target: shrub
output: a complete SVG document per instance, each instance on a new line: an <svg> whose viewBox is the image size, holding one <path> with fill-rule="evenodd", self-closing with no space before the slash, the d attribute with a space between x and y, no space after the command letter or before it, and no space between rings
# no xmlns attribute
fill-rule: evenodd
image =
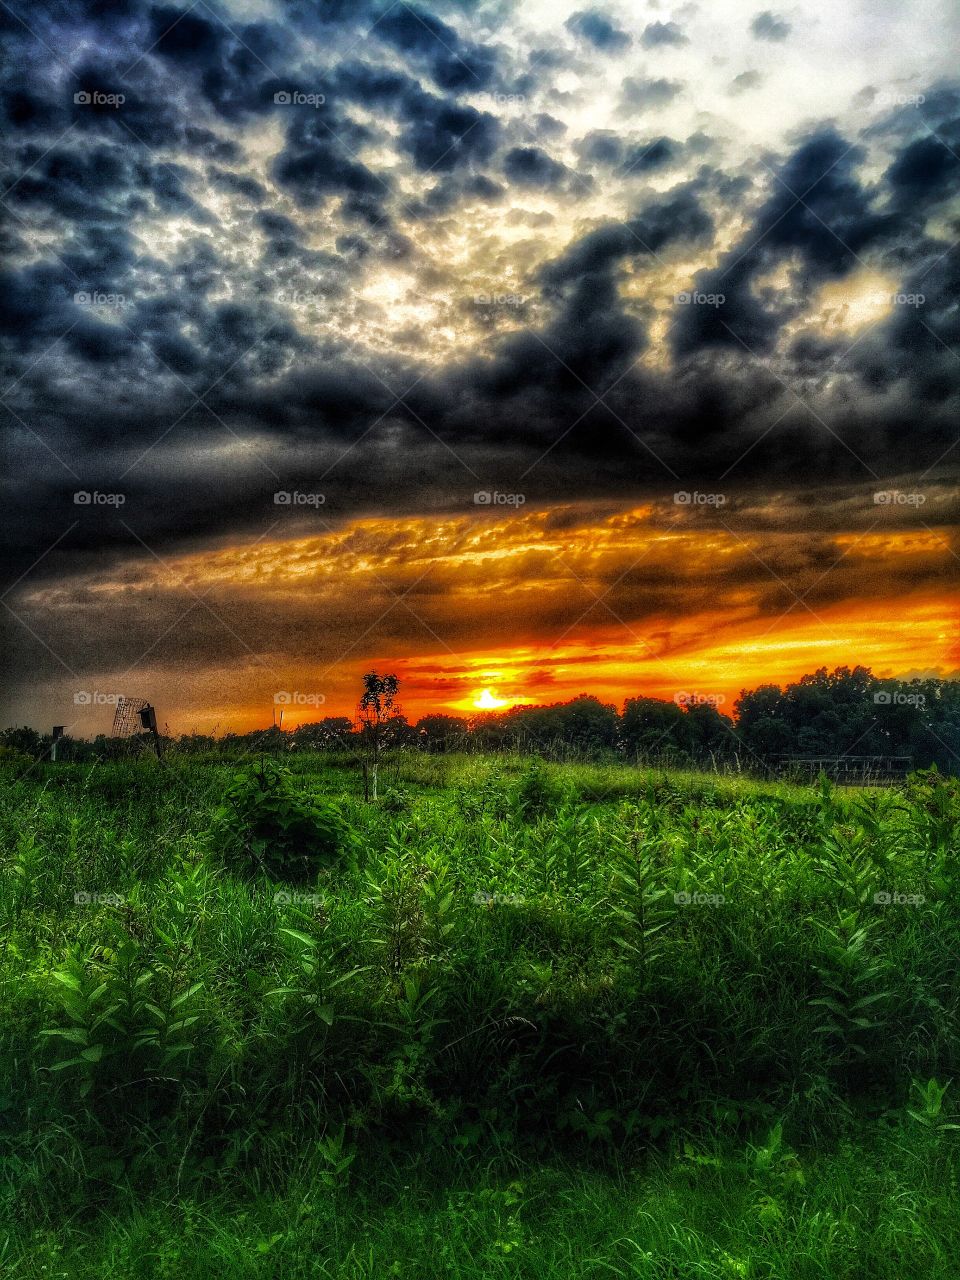
<svg viewBox="0 0 960 1280"><path fill-rule="evenodd" d="M214 843L229 868L241 874L264 872L276 879L293 881L311 879L320 867L344 852L349 842L349 829L338 809L327 803L322 803L298 791L289 770L271 759L262 759L254 770L236 775L225 794L223 804L215 810L213 829Z"/></svg>
<svg viewBox="0 0 960 1280"><path fill-rule="evenodd" d="M381 809L386 813L394 815L405 813L410 809L412 800L410 793L406 789L397 786L387 788L382 795L380 802Z"/></svg>
<svg viewBox="0 0 960 1280"><path fill-rule="evenodd" d="M546 770L542 762L535 759L528 767L513 786L511 798L517 810L524 819L530 820L557 809L567 797L567 789L562 782Z"/></svg>
<svg viewBox="0 0 960 1280"><path fill-rule="evenodd" d="M21 773L32 768L36 761L34 757L14 747L0 745L0 766L8 767L13 772Z"/></svg>

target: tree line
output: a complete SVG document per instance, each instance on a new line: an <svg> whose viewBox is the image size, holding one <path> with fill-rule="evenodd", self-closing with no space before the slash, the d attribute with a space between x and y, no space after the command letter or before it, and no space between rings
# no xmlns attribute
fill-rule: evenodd
<svg viewBox="0 0 960 1280"><path fill-rule="evenodd" d="M522 752L553 759L622 760L664 766L736 767L753 772L783 765L793 759L871 757L902 760L906 769L936 767L942 772L960 775L960 681L937 679L892 680L875 677L867 667L843 667L828 672L824 667L784 687L768 684L740 693L729 716L718 699L689 695L670 700L641 696L627 699L621 710L586 693L562 704L525 706L468 717L432 713L411 724L397 704L397 677L367 674L356 718L332 715L287 731L277 727L215 737L196 733L163 740L181 754L305 751L352 752L372 761L374 778L383 751L402 748L436 752ZM129 754L131 741L100 736L90 741L63 737L58 744L58 759L80 762ZM50 753L51 738L26 727L0 731L0 751L42 759Z"/></svg>

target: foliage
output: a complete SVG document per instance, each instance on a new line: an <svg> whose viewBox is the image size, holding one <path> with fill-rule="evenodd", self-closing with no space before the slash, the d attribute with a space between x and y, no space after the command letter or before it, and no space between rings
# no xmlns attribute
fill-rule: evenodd
<svg viewBox="0 0 960 1280"><path fill-rule="evenodd" d="M511 799L517 811L522 818L529 821L557 809L563 802L568 792L562 781L547 769L542 761L534 759L512 786Z"/></svg>
<svg viewBox="0 0 960 1280"><path fill-rule="evenodd" d="M309 879L322 867L343 853L349 840L347 828L338 810L330 803L320 803L300 791L289 771L271 759L262 759L254 769L236 774L225 793L223 802L213 814L213 842L232 871L247 875L264 872L276 879L298 881Z"/></svg>
<svg viewBox="0 0 960 1280"><path fill-rule="evenodd" d="M298 1241L311 1238L329 1274L429 1274L538 1274L535 1259L558 1275L599 1273L949 1277L947 1239L956 1243L960 969L959 794L954 780L929 772L882 791L760 783L710 774L646 772L620 764L562 764L525 757L413 753L397 766L403 804L365 804L354 760L304 752L237 772L215 755L0 770L0 1018L1 1211L13 1225L24 1275L73 1273L83 1249L61 1265L52 1243L65 1215L104 1237L88 1255L116 1274L200 1274L222 1241L238 1241L239 1275L310 1273ZM527 1190L557 1160L568 1188L580 1169L611 1170L609 1232L562 1257L545 1226L550 1189ZM162 1218L166 1272L119 1263L141 1212ZM390 1177L398 1242L362 1230ZM427 1167L454 1199L428 1211ZM455 1241L459 1220L482 1223L490 1238ZM446 1253L415 1233L447 1221ZM695 1237L677 1231L676 1202L701 1222ZM730 1205L725 1229L695 1210ZM206 1215L234 1214L215 1238Z"/></svg>
<svg viewBox="0 0 960 1280"><path fill-rule="evenodd" d="M960 773L960 681L935 679L892 680L876 678L866 667L820 669L783 688L769 684L740 694L729 716L719 694L678 693L672 700L644 696L627 699L619 715L615 707L585 693L567 702L543 706L519 705L502 712L477 715L471 720L439 714L427 715L411 726L395 704L400 684L396 676L367 672L355 725L347 716L329 716L287 731L274 726L244 734L228 733L218 738L194 734L165 740L165 757L239 759L265 753L287 757L315 752L365 759L369 784L390 750L413 747L430 754L517 752L556 762L606 762L620 759L655 767L706 768L719 773L744 773L762 777L783 768L782 756L839 758L848 755L903 759L915 769L937 768L943 776ZM150 735L118 740L101 735L90 742L63 737L58 744L58 759L80 763L130 759L153 749ZM50 756L51 739L25 727L0 730L0 748L7 746L38 762Z"/></svg>

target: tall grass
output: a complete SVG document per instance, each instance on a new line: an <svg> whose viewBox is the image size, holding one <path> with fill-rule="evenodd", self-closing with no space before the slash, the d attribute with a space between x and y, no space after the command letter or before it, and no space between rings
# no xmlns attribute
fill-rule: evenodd
<svg viewBox="0 0 960 1280"><path fill-rule="evenodd" d="M127 1256L152 1218L172 1230L180 1209L130 1210L128 1187L172 1205L228 1193L267 1198L238 1237L270 1241L271 1202L290 1200L301 1181L334 1192L365 1167L369 1196L378 1166L371 1153L425 1153L462 1183L466 1216L510 1218L502 1187L551 1166L615 1170L656 1158L668 1199L696 1173L706 1204L736 1194L771 1206L744 1227L743 1248L779 1231L786 1248L829 1256L850 1225L830 1228L829 1187L795 1213L805 1161L831 1161L828 1181L853 1168L845 1143L879 1141L877 1165L908 1181L938 1169L948 1199L956 1167L952 1079L960 1062L960 802L955 783L920 775L899 789L849 793L702 775L645 773L622 766L559 766L508 758L409 756L398 762L379 808L365 804L350 765L301 756L250 842L218 812L237 790L234 765L202 760L36 768L0 777L0 996L3 1018L0 1094L6 1126L0 1213L46 1240L64 1211L110 1210L126 1226L98 1237L99 1259ZM660 1274L644 1256L713 1259L702 1274L757 1275L705 1245L700 1225L670 1239L662 1212L634 1225L629 1245L596 1244L609 1274ZM339 819L309 879L273 880L263 839L300 840L304 823L335 801ZM621 1215L623 1185L606 1184L595 1209L601 1235ZM360 1201L350 1200L338 1230L359 1250ZM387 1225L368 1253L371 1269L390 1255ZM217 1232L195 1225L204 1258L216 1257ZM563 1271L546 1229L542 1265ZM425 1206L421 1223L450 1212L441 1200ZM936 1211L922 1219L933 1258ZM327 1274L373 1274L357 1253L351 1270ZM763 1171L749 1160L774 1143ZM236 820L256 825L244 800ZM897 1160L882 1144L896 1131Z"/></svg>

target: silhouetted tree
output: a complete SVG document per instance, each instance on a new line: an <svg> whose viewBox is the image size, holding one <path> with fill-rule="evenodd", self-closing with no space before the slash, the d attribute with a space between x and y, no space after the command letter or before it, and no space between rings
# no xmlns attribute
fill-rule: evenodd
<svg viewBox="0 0 960 1280"><path fill-rule="evenodd" d="M325 717L319 721L300 725L292 732L293 744L299 750L326 750L351 747L354 734L354 727L349 717L342 716Z"/></svg>
<svg viewBox="0 0 960 1280"><path fill-rule="evenodd" d="M444 752L465 741L468 729L466 719L441 714L434 714L421 718L417 723L414 730L414 741L429 751Z"/></svg>
<svg viewBox="0 0 960 1280"><path fill-rule="evenodd" d="M380 675L374 671L363 675L364 690L358 708L358 721L361 740L367 751L367 767L371 785L370 798L376 802L378 795L378 774L381 757L388 743L397 735L398 721L402 719L399 709L395 707L395 700L399 687L399 678L392 674Z"/></svg>

